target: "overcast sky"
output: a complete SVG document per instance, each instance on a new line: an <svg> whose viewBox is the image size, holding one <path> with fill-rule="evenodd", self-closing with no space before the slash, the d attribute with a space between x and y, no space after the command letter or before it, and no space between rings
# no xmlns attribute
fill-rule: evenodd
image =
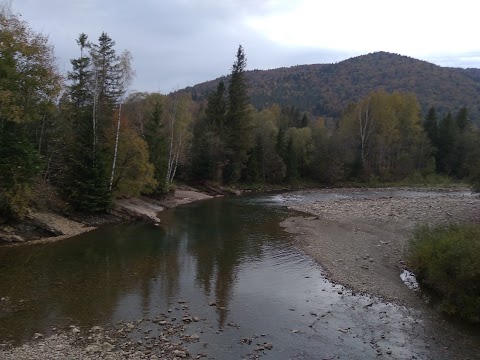
<svg viewBox="0 0 480 360"><path fill-rule="evenodd" d="M136 78L132 88L141 91L160 91L164 93L213 79L229 73L239 44L243 45L248 61L248 69L266 69L303 64L338 62L350 57L376 51L387 51L426 60L443 66L480 67L480 42L478 38L478 17L480 4L472 0L406 0L400 1L370 0L145 0L13 0L13 12L21 14L34 30L47 35L54 46L60 70L64 73L70 69L69 59L79 56L79 51L75 40L82 31L95 41L103 30L116 42L118 53L127 48L133 55Z"/></svg>

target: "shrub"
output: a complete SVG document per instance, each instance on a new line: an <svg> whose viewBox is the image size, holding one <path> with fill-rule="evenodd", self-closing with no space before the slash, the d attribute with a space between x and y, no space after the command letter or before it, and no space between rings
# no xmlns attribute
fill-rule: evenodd
<svg viewBox="0 0 480 360"><path fill-rule="evenodd" d="M436 292L440 297L440 310L451 315L457 315L471 322L480 323L480 225L450 225L432 227L424 226L417 228L409 245L408 261L412 271L416 274L419 281L424 285Z"/></svg>

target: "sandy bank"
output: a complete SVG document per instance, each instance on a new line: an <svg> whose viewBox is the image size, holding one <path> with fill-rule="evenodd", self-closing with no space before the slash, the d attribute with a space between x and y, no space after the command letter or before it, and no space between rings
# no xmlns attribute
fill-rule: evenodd
<svg viewBox="0 0 480 360"><path fill-rule="evenodd" d="M55 242L81 234L95 229L101 225L133 220L148 221L156 223L161 222L157 215L164 209L212 198L213 196L203 193L191 187L183 186L177 189L173 195L158 199L143 196L135 198L115 200L111 208L106 214L91 215L71 214L67 215L45 211L33 211L21 223L0 225L0 243L4 246L17 246L25 244Z"/></svg>

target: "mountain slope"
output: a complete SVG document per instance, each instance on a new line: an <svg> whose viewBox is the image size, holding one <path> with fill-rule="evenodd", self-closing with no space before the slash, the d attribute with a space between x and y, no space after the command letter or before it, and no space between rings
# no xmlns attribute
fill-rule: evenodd
<svg viewBox="0 0 480 360"><path fill-rule="evenodd" d="M275 103L282 105L293 105L304 111L308 111L317 116L338 117L347 105L360 99L372 91L382 89L389 91L414 92L417 96L424 112L431 106L435 106L440 113L466 106L473 121L480 122L480 69L465 69L441 67L427 62L404 56L383 52L379 52L353 58L334 64L323 64L305 65L269 70L253 70L246 73L249 84L252 103L258 110ZM220 80L227 81L227 76L218 79L193 86L182 90L191 92L196 100L203 100L209 92L214 90Z"/></svg>

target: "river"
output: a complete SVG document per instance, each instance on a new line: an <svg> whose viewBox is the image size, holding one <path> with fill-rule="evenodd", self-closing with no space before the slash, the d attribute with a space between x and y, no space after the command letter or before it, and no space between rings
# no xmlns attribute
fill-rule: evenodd
<svg viewBox="0 0 480 360"><path fill-rule="evenodd" d="M213 359L236 359L258 355L268 359L371 359L381 354L397 359L431 358L432 353L423 335L428 332L418 312L368 296L354 295L348 290L327 280L318 264L295 248L292 237L280 228L279 222L291 214L281 203L276 195L218 199L198 202L165 211L161 214L161 226L139 223L108 226L61 242L0 249L0 298L10 304L10 310L0 315L0 339L22 343L31 339L33 333L51 334L55 329L74 324L85 330L95 325L114 326L119 322L153 318L162 312L179 319L186 313L201 319L188 325L188 332L200 335L200 341L188 345L191 354L202 353ZM156 323L144 322L143 330L148 329L150 338L157 336L161 330ZM129 336L135 340L142 340L142 331ZM272 349L258 349L263 343L272 344Z"/></svg>

